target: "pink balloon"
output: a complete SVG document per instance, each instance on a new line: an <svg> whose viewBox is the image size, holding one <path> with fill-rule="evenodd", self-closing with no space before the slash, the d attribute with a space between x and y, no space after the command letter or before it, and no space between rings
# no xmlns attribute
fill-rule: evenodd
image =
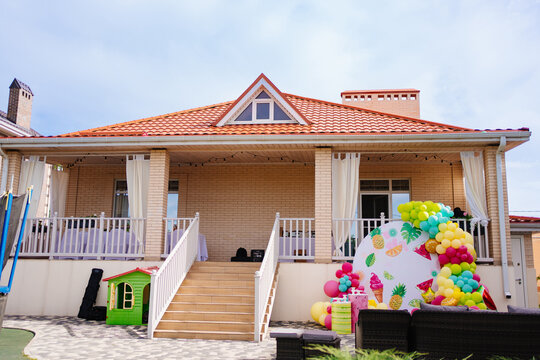
<svg viewBox="0 0 540 360"><path fill-rule="evenodd" d="M331 313L332 308L331 305L326 308L328 309L326 309L328 314L332 314Z"/></svg>
<svg viewBox="0 0 540 360"><path fill-rule="evenodd" d="M332 297L337 297L339 294L340 293L339 288L339 284L338 282L334 280L329 280L331 281L327 281L324 286L324 291L327 296Z"/></svg>
<svg viewBox="0 0 540 360"><path fill-rule="evenodd" d="M473 256L472 255L468 253L467 256L467 260L465 261L469 263L469 264L473 262L474 260Z"/></svg>
<svg viewBox="0 0 540 360"><path fill-rule="evenodd" d="M411 312L411 316L415 311L420 310L418 308L415 308L411 309L410 314Z"/></svg>
<svg viewBox="0 0 540 360"><path fill-rule="evenodd" d="M352 271L353 269L352 264L351 264L347 262L345 264L344 262L342 266L343 272L348 273Z"/></svg>
<svg viewBox="0 0 540 360"><path fill-rule="evenodd" d="M339 292L338 297L340 298L347 294L346 292Z"/></svg>
<svg viewBox="0 0 540 360"><path fill-rule="evenodd" d="M331 330L332 326L332 319L330 314L328 314L325 318L325 327L329 330Z"/></svg>
<svg viewBox="0 0 540 360"><path fill-rule="evenodd" d="M452 257L450 260L451 263L454 264L460 264L461 262L461 260L457 257Z"/></svg>
<svg viewBox="0 0 540 360"><path fill-rule="evenodd" d="M431 303L433 305L440 305L442 301L445 297L441 295L437 296L436 296Z"/></svg>
<svg viewBox="0 0 540 360"><path fill-rule="evenodd" d="M359 280L360 277L359 274L355 273L352 273L351 275L353 279L355 279Z"/></svg>
<svg viewBox="0 0 540 360"><path fill-rule="evenodd" d="M480 280L480 276L477 274L473 274L473 279L479 282Z"/></svg>
<svg viewBox="0 0 540 360"><path fill-rule="evenodd" d="M471 306L470 309L480 310L478 306Z"/></svg>
<svg viewBox="0 0 540 360"><path fill-rule="evenodd" d="M359 280L355 279L352 279L351 282L351 287L357 288L359 285Z"/></svg>
<svg viewBox="0 0 540 360"><path fill-rule="evenodd" d="M454 247L449 247L448 249L447 247L445 254L450 258L455 256L456 254L456 249L452 248Z"/></svg>
<svg viewBox="0 0 540 360"><path fill-rule="evenodd" d="M466 262L468 258L469 254L462 254L460 257L462 262Z"/></svg>
<svg viewBox="0 0 540 360"><path fill-rule="evenodd" d="M439 259L440 265L444 265L450 262L450 261L447 255L445 254L441 254L440 256L439 254Z"/></svg>
<svg viewBox="0 0 540 360"><path fill-rule="evenodd" d="M351 287L348 288L346 293L348 294L352 293L353 288Z"/></svg>
<svg viewBox="0 0 540 360"><path fill-rule="evenodd" d="M462 253L466 253L467 251L467 247L466 247L463 245L462 245L458 248L458 252Z"/></svg>
<svg viewBox="0 0 540 360"><path fill-rule="evenodd" d="M337 278L341 278L343 275L343 274L342 270L338 269L335 274Z"/></svg>

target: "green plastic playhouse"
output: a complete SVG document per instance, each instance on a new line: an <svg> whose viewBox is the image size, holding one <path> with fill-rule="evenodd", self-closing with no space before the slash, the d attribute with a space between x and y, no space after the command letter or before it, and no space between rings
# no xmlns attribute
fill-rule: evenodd
<svg viewBox="0 0 540 360"><path fill-rule="evenodd" d="M148 315L150 292L151 273L158 270L157 266L143 268L136 268L130 271L103 279L103 281L108 281L108 289L107 312L106 324L113 325L142 325L147 323Z"/></svg>

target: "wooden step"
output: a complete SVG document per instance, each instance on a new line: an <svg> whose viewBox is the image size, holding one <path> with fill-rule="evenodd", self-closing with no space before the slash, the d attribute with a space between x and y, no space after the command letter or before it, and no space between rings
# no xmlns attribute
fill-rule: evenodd
<svg viewBox="0 0 540 360"><path fill-rule="evenodd" d="M216 287L250 287L254 288L254 278L248 280L214 280L210 283ZM208 286L208 277L206 280L200 279L189 279L188 277L182 282L182 286Z"/></svg>
<svg viewBox="0 0 540 360"><path fill-rule="evenodd" d="M227 312L254 312L254 302L249 304L227 303L204 303L182 302L176 302L172 301L167 310L178 311L194 311Z"/></svg>
<svg viewBox="0 0 540 360"><path fill-rule="evenodd" d="M204 266L193 267L189 270L193 272L218 273L248 273L253 274L260 269L257 267L241 267L221 266L216 265L212 266Z"/></svg>
<svg viewBox="0 0 540 360"><path fill-rule="evenodd" d="M186 286L182 285L176 294L204 295L227 295L231 294L236 295L254 295L254 287L232 287L202 286Z"/></svg>
<svg viewBox="0 0 540 360"><path fill-rule="evenodd" d="M215 331L238 332L253 332L254 328L253 322L231 322L209 321L176 320L162 320L158 325L157 330L183 330L206 331Z"/></svg>
<svg viewBox="0 0 540 360"><path fill-rule="evenodd" d="M192 268L204 267L209 266L230 267L235 267L239 268L242 267L259 268L261 264L260 262L222 262L210 261L206 261L204 262L195 262L192 266Z"/></svg>
<svg viewBox="0 0 540 360"><path fill-rule="evenodd" d="M186 277L186 279L193 280L197 279L209 281L210 280L214 281L217 280L254 280L254 273L214 273L192 272L190 271Z"/></svg>
<svg viewBox="0 0 540 360"><path fill-rule="evenodd" d="M197 303L202 304L207 303L214 304L212 303L243 304L254 304L254 295L203 295L181 294L176 294L173 299L174 302L180 302Z"/></svg>
<svg viewBox="0 0 540 360"><path fill-rule="evenodd" d="M171 311L167 310L163 316L163 320L179 320L202 321L213 321L248 322L254 320L254 312L234 312L212 311Z"/></svg>
<svg viewBox="0 0 540 360"><path fill-rule="evenodd" d="M253 341L254 337L254 332L241 332L219 331L202 331L180 330L156 330L154 333L154 337L161 338L174 338L197 339L222 340L234 340Z"/></svg>

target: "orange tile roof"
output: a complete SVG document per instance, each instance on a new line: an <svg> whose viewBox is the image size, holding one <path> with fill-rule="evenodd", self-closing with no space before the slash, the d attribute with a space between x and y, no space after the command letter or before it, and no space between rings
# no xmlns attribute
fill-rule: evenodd
<svg viewBox="0 0 540 360"><path fill-rule="evenodd" d="M212 125L233 105L232 101L131 121L60 135L59 137L125 136L156 136L179 135L189 136L206 135L261 135L284 134L296 135L307 134L315 135L334 134L402 134L425 133L472 132L481 132L476 130L374 111L352 106L282 93L285 98L308 120L309 125L293 124L237 124L218 127Z"/></svg>
<svg viewBox="0 0 540 360"><path fill-rule="evenodd" d="M540 218L536 217L520 216L513 215L509 215L510 224L511 223L540 223Z"/></svg>

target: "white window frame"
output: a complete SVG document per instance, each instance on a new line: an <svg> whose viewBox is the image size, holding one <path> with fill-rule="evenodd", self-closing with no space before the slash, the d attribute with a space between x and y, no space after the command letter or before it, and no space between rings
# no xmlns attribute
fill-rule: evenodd
<svg viewBox="0 0 540 360"><path fill-rule="evenodd" d="M411 199L411 178L361 178L360 181L367 180L385 180L389 182L389 190L386 191L382 190L366 190L362 191L360 187L360 182L359 183L358 207L358 212L357 217L362 219L362 194L373 195L388 195L388 209L389 214L385 214L385 218L393 219L392 198L392 194L409 194L409 202ZM407 180L409 183L409 190L392 190L392 180Z"/></svg>
<svg viewBox="0 0 540 360"><path fill-rule="evenodd" d="M298 123L290 113L284 107L280 107L290 119L288 120L274 120L274 106L280 106L280 104L275 98L272 93L264 88L260 88L259 91L255 92L252 100L246 102L244 106L236 113L232 121L228 123L234 125L257 124L277 124ZM257 104L262 103L269 103L269 119L257 119L256 115L257 108ZM252 115L251 120L237 121L236 118L251 104L252 106ZM257 99L256 97L264 91L271 97L269 98Z"/></svg>

